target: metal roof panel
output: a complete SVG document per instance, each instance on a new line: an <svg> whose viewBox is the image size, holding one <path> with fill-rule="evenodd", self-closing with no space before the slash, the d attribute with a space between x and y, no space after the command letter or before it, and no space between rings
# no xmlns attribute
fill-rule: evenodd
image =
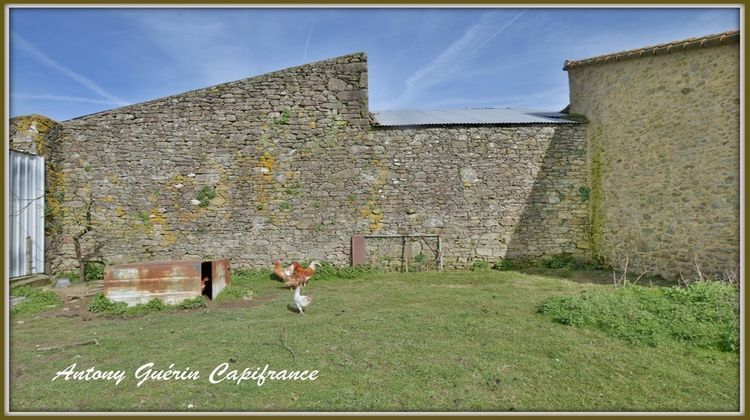
<svg viewBox="0 0 750 420"><path fill-rule="evenodd" d="M407 126L430 125L472 125L509 124L544 124L575 123L575 121L564 119L565 113L539 111L517 108L480 108L476 109L426 110L386 110L371 113L375 126Z"/></svg>

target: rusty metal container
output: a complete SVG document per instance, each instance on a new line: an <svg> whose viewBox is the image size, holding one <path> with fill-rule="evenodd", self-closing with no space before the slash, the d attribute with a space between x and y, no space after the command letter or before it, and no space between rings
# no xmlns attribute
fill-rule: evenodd
<svg viewBox="0 0 750 420"><path fill-rule="evenodd" d="M147 302L153 299L159 298L168 304L175 304L187 299L205 295L212 299L216 298L221 291L231 283L230 266L229 260L225 259L202 261L189 260L183 261L164 261L108 266L105 270L104 277L104 294L111 300L117 302L125 302L130 306Z"/></svg>

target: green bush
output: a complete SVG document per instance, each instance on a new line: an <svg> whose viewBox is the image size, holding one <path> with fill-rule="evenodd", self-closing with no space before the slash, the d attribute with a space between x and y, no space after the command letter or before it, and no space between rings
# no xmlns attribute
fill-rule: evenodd
<svg viewBox="0 0 750 420"><path fill-rule="evenodd" d="M104 264L97 262L86 262L84 271L85 275L85 280L86 282L90 281L103 280L104 276Z"/></svg>
<svg viewBox="0 0 750 420"><path fill-rule="evenodd" d="M102 293L97 293L92 299L89 305L88 310L92 312L101 313L105 313L115 315L124 314L127 309L127 304L124 302L115 302L111 301Z"/></svg>
<svg viewBox="0 0 750 420"><path fill-rule="evenodd" d="M737 287L721 282L705 281L695 283L685 288L676 286L663 288L632 285L613 289L598 289L573 297L557 297L546 299L538 310L561 324L595 328L632 343L656 346L671 341L677 341L703 348L712 348L735 353L739 350L739 295Z"/></svg>
<svg viewBox="0 0 750 420"><path fill-rule="evenodd" d="M59 308L63 305L63 300L51 290L46 290L25 285L11 289L10 295L16 297L25 297L26 299L12 307L10 311L10 315L31 314Z"/></svg>

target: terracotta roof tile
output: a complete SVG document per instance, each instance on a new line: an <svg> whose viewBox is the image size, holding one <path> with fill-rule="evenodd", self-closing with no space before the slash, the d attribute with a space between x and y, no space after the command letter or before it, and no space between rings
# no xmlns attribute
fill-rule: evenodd
<svg viewBox="0 0 750 420"><path fill-rule="evenodd" d="M692 38L635 49L602 55L579 60L566 60L564 64L563 70L593 64L600 64L641 57L666 54L671 52L719 45L739 42L740 38L740 32L736 30L696 38Z"/></svg>

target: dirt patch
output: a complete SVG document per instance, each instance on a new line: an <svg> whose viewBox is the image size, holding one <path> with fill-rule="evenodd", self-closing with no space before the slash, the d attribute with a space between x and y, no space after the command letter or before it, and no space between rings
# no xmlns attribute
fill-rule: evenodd
<svg viewBox="0 0 750 420"><path fill-rule="evenodd" d="M55 310L42 312L36 315L43 317L53 317L66 318L76 322L83 322L95 319L131 319L112 315L90 312L88 309L92 299L96 295L103 292L103 282L99 281L82 284L74 284L68 287L62 288L52 288L50 289L63 299L63 306ZM206 308L211 309L235 309L248 308L265 304L279 297L281 293L272 293L260 296L256 295L249 299L232 300L228 301L224 300L217 301L206 299ZM184 310L187 312L193 310Z"/></svg>
<svg viewBox="0 0 750 420"><path fill-rule="evenodd" d="M60 317L83 320L91 320L95 315L87 310L93 296L103 291L103 281L96 281L94 282L79 284L74 284L68 287L62 288L51 288L51 290L63 300L63 304L62 308L52 311L42 312L38 316L51 317Z"/></svg>

